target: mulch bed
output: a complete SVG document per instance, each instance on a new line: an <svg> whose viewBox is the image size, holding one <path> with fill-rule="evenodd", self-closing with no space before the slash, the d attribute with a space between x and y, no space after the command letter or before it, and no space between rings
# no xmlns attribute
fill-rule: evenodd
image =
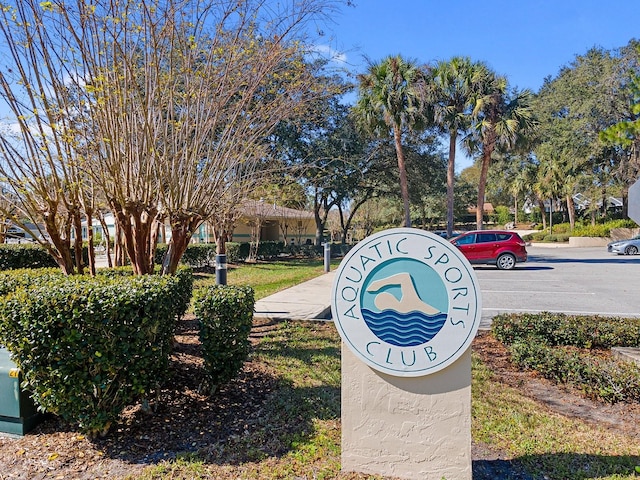
<svg viewBox="0 0 640 480"><path fill-rule="evenodd" d="M255 362L248 362L237 379L217 392L214 403L202 390L203 366L200 353L196 320L188 317L181 321L176 337L176 348L171 362L172 380L153 403L154 412L146 415L139 406L126 411L122 423L105 438L91 440L66 426L55 417L49 417L24 437L0 436L0 479L72 479L121 478L138 473L145 467L192 452L204 453L209 463L236 464L246 461L245 453L227 446L258 422L261 410L269 395L277 386L277 381L265 367ZM520 371L510 363L505 348L486 333L474 339L473 349L503 383L516 387L545 407L566 415L579 417L640 438L640 408L628 405L606 405L584 399L570 390L558 387L534 374ZM529 479L501 453L485 445L474 444L472 450L474 462L474 480ZM255 341L273 326L267 322L255 325L252 336ZM284 454L274 444L272 455Z"/></svg>

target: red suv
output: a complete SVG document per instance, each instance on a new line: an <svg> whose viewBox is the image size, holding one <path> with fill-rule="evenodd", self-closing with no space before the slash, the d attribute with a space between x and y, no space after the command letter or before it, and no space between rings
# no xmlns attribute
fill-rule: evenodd
<svg viewBox="0 0 640 480"><path fill-rule="evenodd" d="M483 230L479 231L469 231L451 239L450 242L458 247L471 264L494 264L500 269L513 269L517 262L526 262L527 258L527 253L523 239L516 232L510 231L488 230Z"/></svg>

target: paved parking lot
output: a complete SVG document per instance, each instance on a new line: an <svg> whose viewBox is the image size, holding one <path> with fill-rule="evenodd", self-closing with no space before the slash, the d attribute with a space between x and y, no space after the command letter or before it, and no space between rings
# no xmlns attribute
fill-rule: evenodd
<svg viewBox="0 0 640 480"><path fill-rule="evenodd" d="M493 267L477 266L475 270L482 290L483 316L481 328L489 326L491 317L502 312L534 312L547 311L571 314L594 314L606 316L640 317L640 256L618 256L607 252L605 247L583 248L528 246L529 261L518 265L512 271L501 271Z"/></svg>

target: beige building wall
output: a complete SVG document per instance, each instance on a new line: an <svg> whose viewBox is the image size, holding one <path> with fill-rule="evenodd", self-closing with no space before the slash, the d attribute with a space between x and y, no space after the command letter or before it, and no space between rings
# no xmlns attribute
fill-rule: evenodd
<svg viewBox="0 0 640 480"><path fill-rule="evenodd" d="M377 372L356 357L343 342L342 349L342 470L419 480L472 480L471 439L471 353L469 349L455 362L443 370L426 376L414 378L392 376Z"/></svg>
<svg viewBox="0 0 640 480"><path fill-rule="evenodd" d="M286 224L287 240L289 244L292 240L297 244L313 243L315 240L315 223L313 219L307 218L300 219L278 218L271 218L263 220L260 236L261 241L285 241L282 225ZM252 230L248 219L240 219L236 224L233 231L231 241L242 243L251 241ZM215 243L213 226L208 224L203 224L192 238L192 242L197 243Z"/></svg>

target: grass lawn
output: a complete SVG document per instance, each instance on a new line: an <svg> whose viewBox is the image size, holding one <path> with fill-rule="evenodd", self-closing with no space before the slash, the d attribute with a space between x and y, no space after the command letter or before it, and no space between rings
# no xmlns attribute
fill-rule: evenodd
<svg viewBox="0 0 640 480"><path fill-rule="evenodd" d="M324 273L324 259L303 259L297 260L293 259L270 262L261 262L253 264L244 264L240 266L234 266L230 265L227 274L227 285L249 285L254 289L256 301L260 299L287 288L318 276ZM216 279L215 272L209 271L207 272L195 272L194 277L194 289L215 285ZM333 259L329 268L334 269L339 265L339 260Z"/></svg>
<svg viewBox="0 0 640 480"><path fill-rule="evenodd" d="M260 363L264 369L279 379L279 386L266 405L259 421L246 436L239 437L227 448L235 454L225 461L225 454L213 461L194 455L148 468L137 480L231 478L240 479L373 479L378 477L340 473L340 339L332 324L313 322L286 322L275 325L254 349L250 361ZM472 438L503 451L536 479L588 479L615 480L636 478L633 469L640 456L637 439L616 434L601 428L549 412L518 392L494 380L490 371L474 356L472 370ZM264 451L272 448L275 442L284 453L278 456L266 455ZM249 460L240 462L232 460L239 450Z"/></svg>

